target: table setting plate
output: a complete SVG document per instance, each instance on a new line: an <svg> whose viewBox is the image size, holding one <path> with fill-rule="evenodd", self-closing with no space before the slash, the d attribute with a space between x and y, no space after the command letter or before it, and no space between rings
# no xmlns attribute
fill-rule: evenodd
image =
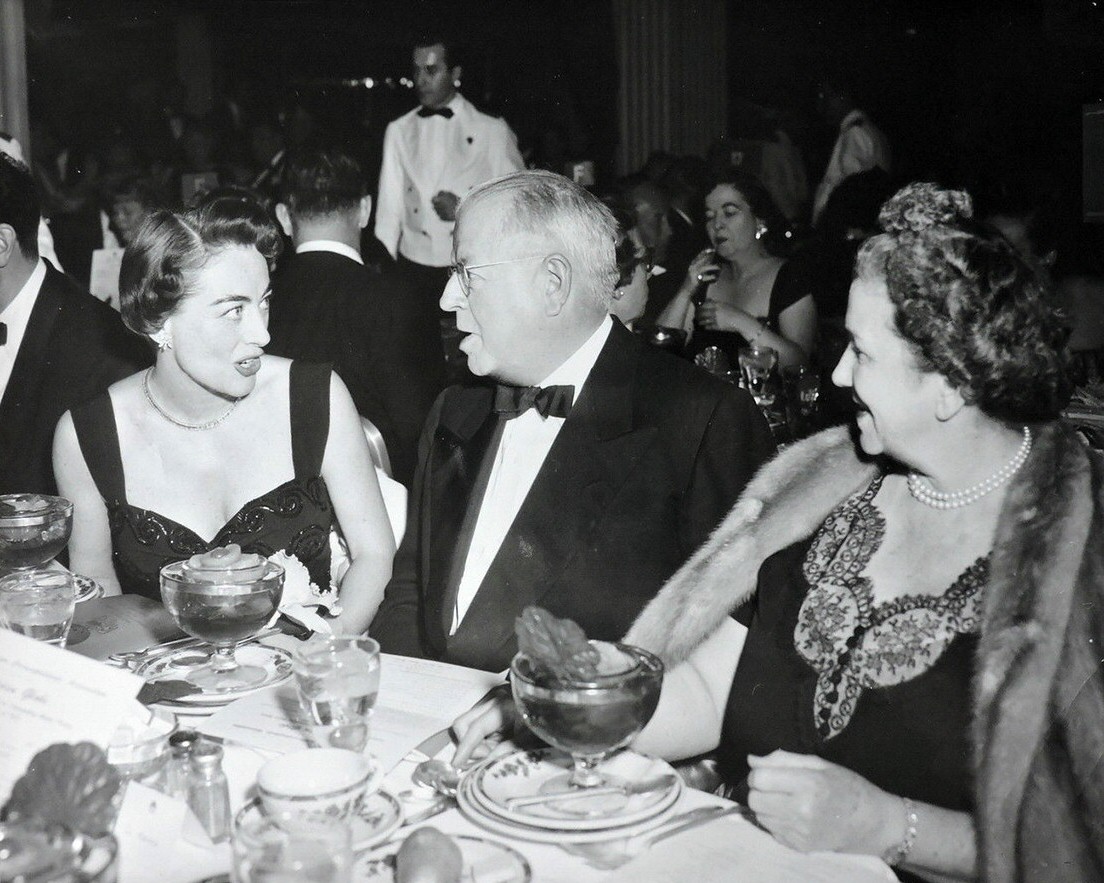
<svg viewBox="0 0 1104 883"><path fill-rule="evenodd" d="M348 821L351 833L352 847L355 851L369 850L387 841L402 824L403 816L401 805L397 798L384 789L378 789L364 796L358 803ZM264 810L259 798L254 798L241 812L243 819L254 813L264 814Z"/></svg>
<svg viewBox="0 0 1104 883"><path fill-rule="evenodd" d="M635 824L659 815L675 803L682 792L681 779L667 762L630 751L622 751L601 764L600 771L614 781L633 783L668 777L671 785L641 794L627 796L619 794L588 796L585 789L579 789L577 795L524 807L510 807L510 799L540 796L552 778L561 777L573 768L570 756L555 749L548 748L534 751L519 751L481 766L470 774L472 801L486 813L508 823L558 831L593 831Z"/></svg>
<svg viewBox="0 0 1104 883"><path fill-rule="evenodd" d="M463 858L462 879L468 883L529 883L533 877L528 861L518 851L507 845L496 841L470 836L452 836L460 850ZM392 883L395 879L395 857L401 845L398 841L358 857L354 864L354 879L360 883Z"/></svg>
<svg viewBox="0 0 1104 883"><path fill-rule="evenodd" d="M214 690L196 688L196 692L174 698L171 704L187 706L224 705L232 701L286 681L292 674L291 655L284 649L261 644L245 644L235 648L235 656L242 665L259 667L265 670L265 679L259 683ZM207 660L212 652L206 645L202 647L186 646L158 656L135 669L136 674L148 681L184 680L191 669Z"/></svg>
<svg viewBox="0 0 1104 883"><path fill-rule="evenodd" d="M104 589L99 583L89 577L74 573L72 575L76 590L75 602L79 603L100 598L104 596Z"/></svg>

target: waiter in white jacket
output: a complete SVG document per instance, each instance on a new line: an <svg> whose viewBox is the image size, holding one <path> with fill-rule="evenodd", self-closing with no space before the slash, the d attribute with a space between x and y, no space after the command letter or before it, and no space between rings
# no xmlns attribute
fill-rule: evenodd
<svg viewBox="0 0 1104 883"><path fill-rule="evenodd" d="M447 41L434 36L420 42L413 50L414 78L420 106L390 123L385 132L374 233L398 263L419 298L419 308L442 324L450 375L456 380L457 360L463 358L456 347L455 314L441 312L437 303L448 279L455 214L460 198L474 187L486 181L524 168L516 137L504 120L480 112L457 91L462 72Z"/></svg>

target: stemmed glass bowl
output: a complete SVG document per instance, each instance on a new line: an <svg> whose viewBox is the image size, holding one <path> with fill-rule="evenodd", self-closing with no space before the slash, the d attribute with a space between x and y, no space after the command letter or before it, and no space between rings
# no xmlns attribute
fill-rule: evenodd
<svg viewBox="0 0 1104 883"><path fill-rule="evenodd" d="M62 497L28 493L0 495L0 570L30 570L45 565L65 548L70 538L72 527L73 504Z"/></svg>
<svg viewBox="0 0 1104 883"><path fill-rule="evenodd" d="M586 680L548 679L522 652L515 655L511 667L511 682L514 701L522 717L531 730L551 745L570 754L575 768L569 773L550 779L541 790L552 792L614 784L598 768L600 763L614 752L628 745L652 717L658 703L664 670L662 662L652 654L636 646L590 641L602 651L603 662L598 675Z"/></svg>
<svg viewBox="0 0 1104 883"><path fill-rule="evenodd" d="M284 568L271 561L262 559L258 562L245 560L238 566L196 568L186 560L166 565L159 571L163 602L177 624L184 632L211 645L215 652L204 664L189 671L184 679L208 691L226 691L262 683L266 676L265 670L257 666L240 665L234 655L235 647L261 630L276 611L283 592Z"/></svg>

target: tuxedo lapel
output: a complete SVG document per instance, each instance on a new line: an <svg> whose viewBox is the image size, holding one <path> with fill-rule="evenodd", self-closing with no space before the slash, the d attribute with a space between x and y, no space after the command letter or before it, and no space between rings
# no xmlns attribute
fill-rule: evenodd
<svg viewBox="0 0 1104 883"><path fill-rule="evenodd" d="M422 509L430 521L422 527L428 536L423 577L425 592L425 628L431 643L443 652L448 628L451 623L451 598L455 597L455 586L450 586L450 578L460 576L456 567L457 555L466 555L467 541L462 553L459 548L471 500L485 469L481 468L495 438L499 422L492 411L493 391L490 387L470 387L459 390L442 414L434 435L427 493L429 497ZM446 607L450 610L448 620L445 615Z"/></svg>
<svg viewBox="0 0 1104 883"><path fill-rule="evenodd" d="M400 128L402 149L405 154L405 161L401 164L406 173L412 180L416 191L420 194L425 195L433 193L432 183L425 174L419 148L420 133L419 118L415 112L411 112L406 118L401 120L402 124Z"/></svg>
<svg viewBox="0 0 1104 883"><path fill-rule="evenodd" d="M513 640L514 619L526 605L539 603L582 548L646 448L656 440L655 427L633 428L633 382L637 354L632 335L616 323L582 392L553 445L456 634L449 639L449 650L463 659L465 648L483 655Z"/></svg>
<svg viewBox="0 0 1104 883"><path fill-rule="evenodd" d="M47 372L42 368L51 358L51 338L62 307L61 302L53 288L50 276L52 271L48 268L25 332L0 406L0 450L15 450L14 444L31 424L31 415L40 402L43 380Z"/></svg>

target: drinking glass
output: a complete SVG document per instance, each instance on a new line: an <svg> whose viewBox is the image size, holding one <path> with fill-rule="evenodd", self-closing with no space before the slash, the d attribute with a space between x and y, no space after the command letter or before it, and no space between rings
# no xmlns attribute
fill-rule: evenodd
<svg viewBox="0 0 1104 883"><path fill-rule="evenodd" d="M301 706L310 723L313 740L317 747L343 748L362 752L368 743L370 714L377 700L380 678L379 644L370 637L314 636L296 652L293 663Z"/></svg>
<svg viewBox="0 0 1104 883"><path fill-rule="evenodd" d="M64 647L70 630L75 608L76 586L71 574L66 571L33 569L16 571L0 580L0 623L11 630L44 642Z"/></svg>
<svg viewBox="0 0 1104 883"><path fill-rule="evenodd" d="M236 883L351 883L353 859L350 830L347 824L338 820L289 823L285 820L276 820L247 806L236 817L232 834L232 880Z"/></svg>
<svg viewBox="0 0 1104 883"><path fill-rule="evenodd" d="M805 365L792 365L783 369L783 379L790 405L799 411L802 417L809 417L815 413L820 393L820 381L818 376Z"/></svg>
<svg viewBox="0 0 1104 883"><path fill-rule="evenodd" d="M73 503L61 497L26 493L0 495L0 568L23 570L39 567L47 563L64 549L70 537L72 526Z"/></svg>
<svg viewBox="0 0 1104 883"><path fill-rule="evenodd" d="M574 768L571 773L550 779L542 790L553 792L611 784L596 767L609 755L628 744L650 719L658 703L664 668L660 659L640 648L624 644L606 644L619 652L603 654L603 658L617 660L619 664L589 679L571 681L549 680L520 652L514 657L511 667L511 684L515 704L528 727L551 745L572 755Z"/></svg>
<svg viewBox="0 0 1104 883"><path fill-rule="evenodd" d="M186 633L212 645L215 651L207 663L189 671L184 679L204 689L221 690L245 687L264 682L266 671L258 666L241 666L234 657L234 646L247 640L264 627L278 607L283 592L284 570L280 565L266 560L259 565L239 570L196 570L189 567L187 560L163 566L160 573L162 599L177 625Z"/></svg>
<svg viewBox="0 0 1104 883"><path fill-rule="evenodd" d="M745 378L748 389L760 407L767 408L774 404L775 394L770 382L772 373L777 363L778 357L777 352L769 347L751 347L740 348L738 358L741 371Z"/></svg>

